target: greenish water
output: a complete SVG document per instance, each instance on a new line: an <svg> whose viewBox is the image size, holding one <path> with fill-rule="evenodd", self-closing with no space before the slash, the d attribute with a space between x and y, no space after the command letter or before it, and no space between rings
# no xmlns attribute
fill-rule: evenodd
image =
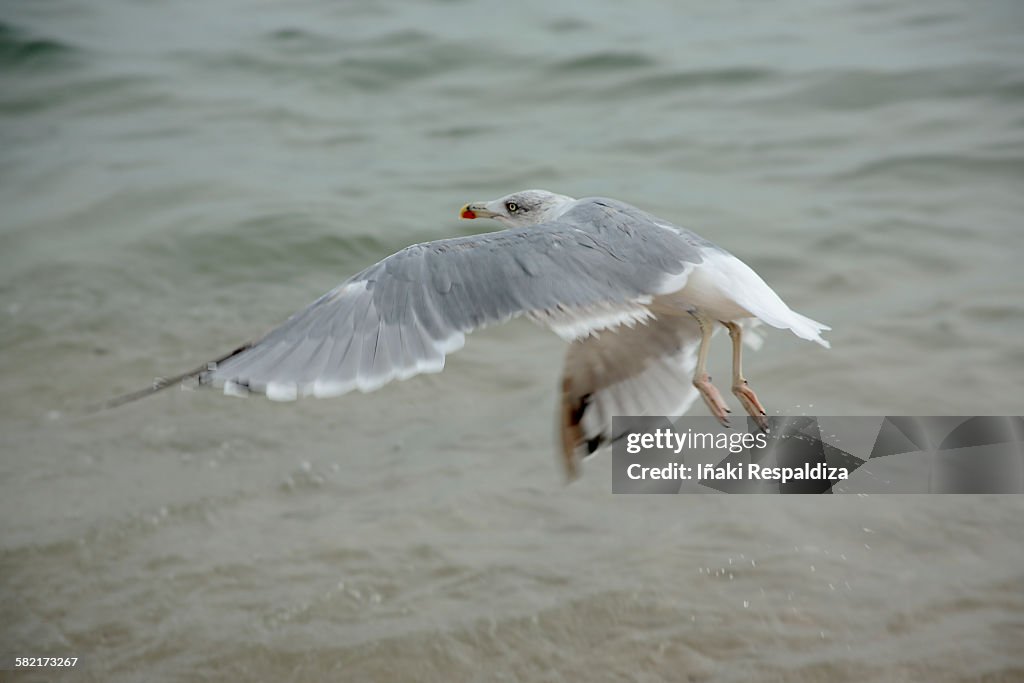
<svg viewBox="0 0 1024 683"><path fill-rule="evenodd" d="M258 334L353 273L407 244L483 229L455 216L461 204L529 187L621 198L698 231L752 264L797 311L832 325L830 352L775 331L745 365L769 412L833 414L1024 414L1024 230L1024 51L1019 47L1024 11L1018 3L743 2L703 3L293 2L47 2L4 3L0 20L0 653L81 657L74 680L823 680L1013 680L1024 676L1024 535L1019 498L901 497L824 500L611 496L609 456L588 464L583 481L562 487L551 429L562 342L523 321L474 335L442 374L391 385L374 394L286 405L178 390L108 413L85 415L84 406L198 364ZM718 347L712 365L726 368L727 349Z"/></svg>

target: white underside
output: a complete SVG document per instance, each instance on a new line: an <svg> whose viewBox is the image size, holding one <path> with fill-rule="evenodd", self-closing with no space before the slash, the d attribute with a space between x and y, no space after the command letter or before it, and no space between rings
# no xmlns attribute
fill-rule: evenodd
<svg viewBox="0 0 1024 683"><path fill-rule="evenodd" d="M600 331L615 328L621 325L632 327L654 316L646 306L650 301L649 297L629 304L596 306L579 309L569 309L539 312L528 314L530 319L549 328L564 340L570 342L592 336L596 336Z"/></svg>
<svg viewBox="0 0 1024 683"><path fill-rule="evenodd" d="M775 292L749 266L730 254L722 252L709 251L704 254L704 259L691 273L685 285L677 294L679 300L693 306L712 319L722 321L737 321L747 318L756 318L776 328L788 329L801 338L812 340L828 348L829 343L820 336L820 332L831 328L791 310Z"/></svg>

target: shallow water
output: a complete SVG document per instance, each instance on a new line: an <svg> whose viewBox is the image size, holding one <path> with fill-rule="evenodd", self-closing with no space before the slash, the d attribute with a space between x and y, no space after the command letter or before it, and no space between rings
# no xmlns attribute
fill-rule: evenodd
<svg viewBox="0 0 1024 683"><path fill-rule="evenodd" d="M5 5L0 12L0 504L0 653L81 657L75 680L804 680L806 681L1024 679L1024 502L1014 497L795 498L611 496L609 457L589 462L583 480L564 488L554 453L553 410L562 342L523 321L474 335L441 375L417 378L371 394L285 405L177 390L109 413L84 414L91 403L196 365L258 334L362 267L410 243L491 228L455 219L460 205L536 185L572 195L615 195L698 231L747 260L796 310L833 325L831 352L776 331L747 362L748 375L771 412L825 414L1022 414L1024 153L1024 12L1017 3L757 3L680 4L436 2L152 3L54 1ZM712 363L722 372L728 349L718 347Z"/></svg>

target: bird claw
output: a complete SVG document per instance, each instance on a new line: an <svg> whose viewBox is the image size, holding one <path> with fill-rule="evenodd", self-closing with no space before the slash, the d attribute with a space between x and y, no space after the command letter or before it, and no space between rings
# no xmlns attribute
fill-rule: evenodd
<svg viewBox="0 0 1024 683"><path fill-rule="evenodd" d="M732 390L734 394L739 400L747 412L762 431L768 432L768 423L766 417L766 412L753 390L752 391L745 381L741 384L737 384L733 386Z"/></svg>
<svg viewBox="0 0 1024 683"><path fill-rule="evenodd" d="M694 379L693 385L698 391L714 417L725 427L731 427L726 416L731 412L726 405L723 398L718 390L710 381L711 378L705 374L701 377Z"/></svg>

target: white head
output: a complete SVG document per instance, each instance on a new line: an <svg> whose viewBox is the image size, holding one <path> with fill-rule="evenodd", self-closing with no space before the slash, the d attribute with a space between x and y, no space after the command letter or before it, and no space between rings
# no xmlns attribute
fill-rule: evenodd
<svg viewBox="0 0 1024 683"><path fill-rule="evenodd" d="M574 198L553 193L545 190L534 189L513 193L492 201L472 202L463 206L460 212L460 217L465 219L484 218L493 218L508 227L523 227L556 219L569 208L575 200Z"/></svg>

